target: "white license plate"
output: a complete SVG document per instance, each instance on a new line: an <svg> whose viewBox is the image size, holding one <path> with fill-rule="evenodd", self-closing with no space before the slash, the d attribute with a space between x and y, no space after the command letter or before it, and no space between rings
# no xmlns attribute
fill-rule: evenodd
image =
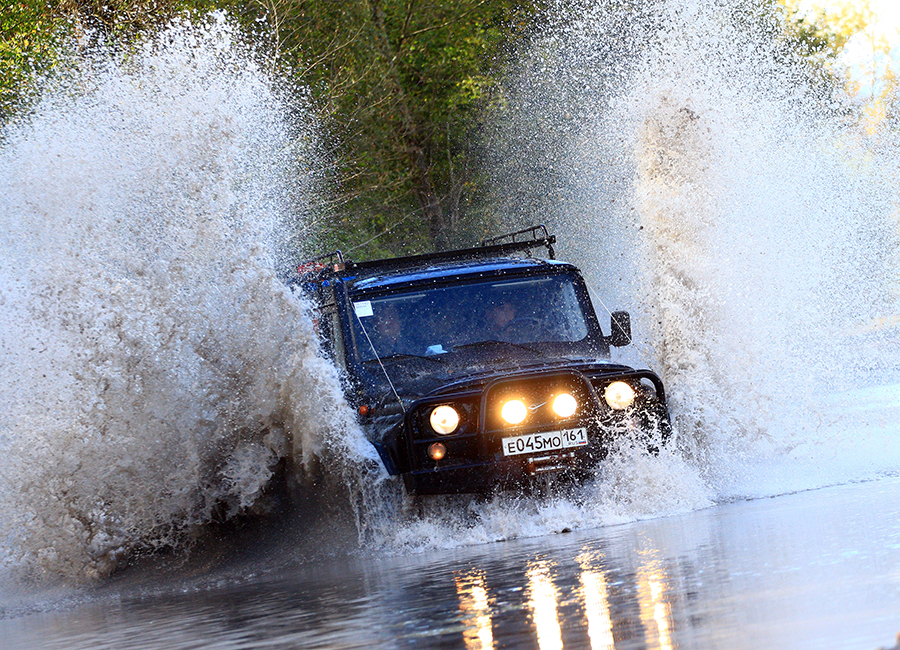
<svg viewBox="0 0 900 650"><path fill-rule="evenodd" d="M502 440L503 452L505 456L552 451L575 447L586 446L588 442L587 433L584 427L509 437Z"/></svg>

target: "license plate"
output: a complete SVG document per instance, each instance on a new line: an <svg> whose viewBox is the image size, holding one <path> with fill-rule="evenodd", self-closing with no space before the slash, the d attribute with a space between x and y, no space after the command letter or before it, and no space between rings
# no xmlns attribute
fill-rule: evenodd
<svg viewBox="0 0 900 650"><path fill-rule="evenodd" d="M503 455L508 456L530 453L544 452L588 445L587 433L584 427L509 437L502 440Z"/></svg>

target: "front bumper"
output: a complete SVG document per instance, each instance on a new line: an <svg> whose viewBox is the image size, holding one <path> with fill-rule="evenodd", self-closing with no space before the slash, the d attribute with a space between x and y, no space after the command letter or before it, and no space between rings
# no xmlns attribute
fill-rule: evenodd
<svg viewBox="0 0 900 650"><path fill-rule="evenodd" d="M403 478L408 492L421 495L477 493L485 494L497 491L527 490L542 482L544 477L551 476L560 481L578 482L589 479L605 450L597 449L587 453L581 450L565 450L518 457L494 459L464 465L446 466L435 466L404 473Z"/></svg>
<svg viewBox="0 0 900 650"><path fill-rule="evenodd" d="M661 382L648 371L616 372L593 376L574 370L560 372L520 374L504 377L477 389L462 390L429 396L414 403L406 415L398 451L404 458L402 473L408 492L419 494L478 493L521 488L544 482L541 477L551 475L560 480L582 480L593 475L596 467L618 440L643 441L652 450L665 441L670 431L669 417L662 396ZM554 434L573 427L587 430L588 444L549 451L532 450L513 455L503 454L504 442L514 437ZM641 394L632 408L615 411L598 397L605 385L622 379L631 382ZM454 434L440 436L429 427L427 416L433 408L442 404L451 405L461 413L461 424ZM523 399L532 410L528 421L519 426L505 425L499 418L499 405L510 396ZM581 406L576 416L564 420L554 416L545 405L561 389L576 395ZM434 443L441 443L447 453L437 461L427 451Z"/></svg>

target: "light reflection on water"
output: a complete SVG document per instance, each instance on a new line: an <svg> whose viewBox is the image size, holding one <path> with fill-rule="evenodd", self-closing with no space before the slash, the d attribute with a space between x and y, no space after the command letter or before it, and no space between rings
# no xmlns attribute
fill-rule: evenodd
<svg viewBox="0 0 900 650"><path fill-rule="evenodd" d="M589 561L581 560L581 575L582 591L591 650L613 650L615 646L613 634L613 627L608 600L607 581L602 571L590 569Z"/></svg>
<svg viewBox="0 0 900 650"><path fill-rule="evenodd" d="M900 477L770 498L737 502L676 516L580 532L408 556L348 557L285 566L283 547L254 558L252 567L234 561L217 569L181 567L175 576L125 575L114 582L25 616L8 609L0 624L2 648L128 649L133 648L458 648L468 650L509 647L544 650L562 648L674 650L678 648L753 650L764 647L867 649L889 646L900 627L900 512L896 495Z"/></svg>
<svg viewBox="0 0 900 650"><path fill-rule="evenodd" d="M538 645L543 650L559 650L563 647L562 636L558 613L558 606L559 594L551 577L551 565L545 561L531 562L526 574L528 579L531 596L530 605L536 629Z"/></svg>
<svg viewBox="0 0 900 650"><path fill-rule="evenodd" d="M590 650L615 650L616 645L607 576L600 567L603 558L594 559L592 553L586 552L577 557L576 582L560 578L560 573L554 563L545 559L535 559L528 562L526 570L529 618L533 623L537 647L541 650L560 650L565 647L560 611L563 595L555 580L560 580L573 594L567 603L576 610L576 616L565 621L570 629L585 626ZM634 577L634 585L645 643L661 650L672 650L672 616L668 601L669 581L656 549L645 549L640 553L642 561ZM461 611L467 615L463 636L467 650L492 648L494 636L489 594L491 588L482 571L474 571L456 582ZM582 646L583 638L577 645Z"/></svg>
<svg viewBox="0 0 900 650"><path fill-rule="evenodd" d="M460 611L468 617L462 622L467 626L463 632L463 637L467 650L483 650L493 647L491 608L483 573L475 571L455 580L460 602Z"/></svg>
<svg viewBox="0 0 900 650"><path fill-rule="evenodd" d="M665 601L668 586L662 563L650 555L641 567L638 572L638 579L642 619L649 638L657 638L659 650L671 650L671 612Z"/></svg>

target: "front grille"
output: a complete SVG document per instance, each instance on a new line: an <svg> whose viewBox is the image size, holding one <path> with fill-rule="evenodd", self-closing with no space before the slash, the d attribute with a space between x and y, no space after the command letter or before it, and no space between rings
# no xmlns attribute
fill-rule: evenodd
<svg viewBox="0 0 900 650"><path fill-rule="evenodd" d="M483 429L486 433L501 437L536 431L542 431L570 427L595 415L597 408L596 398L589 384L580 373L567 372L553 375L531 376L507 379L495 383L488 387L483 398L484 405L482 409ZM511 425L504 421L501 415L501 410L506 401L516 399L525 403L528 410L525 420L517 425ZM567 418L561 418L554 413L552 407L553 398L563 392L567 392L574 396L578 404L575 414Z"/></svg>

